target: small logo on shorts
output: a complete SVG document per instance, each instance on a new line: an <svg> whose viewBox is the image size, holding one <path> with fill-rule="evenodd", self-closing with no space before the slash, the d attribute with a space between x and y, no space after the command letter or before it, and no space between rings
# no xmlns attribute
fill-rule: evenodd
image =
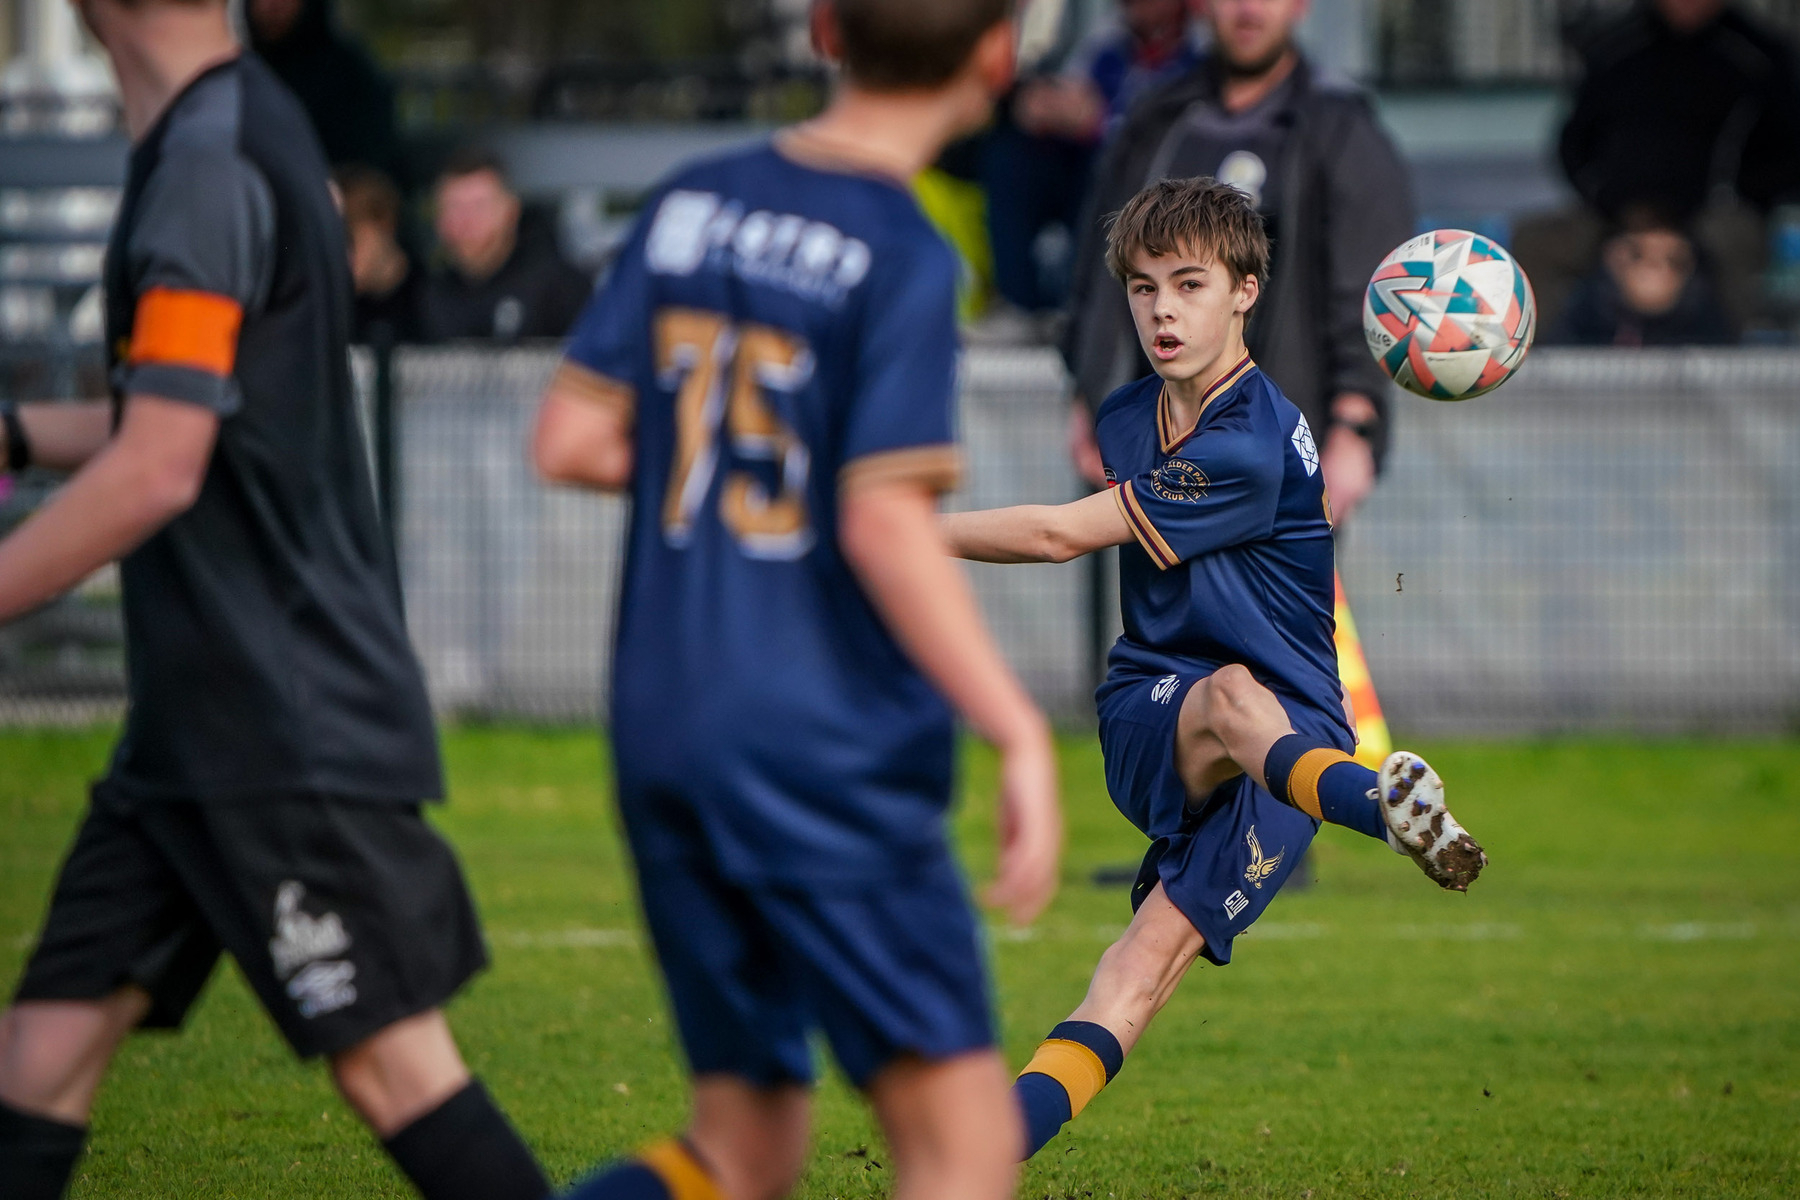
<svg viewBox="0 0 1800 1200"><path fill-rule="evenodd" d="M1227 897L1224 903L1224 909L1229 920L1233 919L1247 907L1249 902L1242 890L1236 890Z"/></svg>
<svg viewBox="0 0 1800 1200"><path fill-rule="evenodd" d="M1157 680L1152 689L1152 700L1160 704L1168 704L1174 694L1179 683L1179 675L1169 674Z"/></svg>
<svg viewBox="0 0 1800 1200"><path fill-rule="evenodd" d="M306 966L287 985L287 994L297 1002L297 1008L301 1017L310 1019L342 1009L355 1002L358 993L352 981L356 973L354 964L341 960L314 962Z"/></svg>
<svg viewBox="0 0 1800 1200"><path fill-rule="evenodd" d="M1245 879L1260 890L1264 880L1268 879L1279 867L1285 852L1285 847L1271 858L1265 856L1253 825L1247 832L1246 840L1251 856L1251 860L1244 873Z"/></svg>
<svg viewBox="0 0 1800 1200"><path fill-rule="evenodd" d="M276 936L268 942L275 976L287 980L287 994L298 1002L298 1011L303 1018L311 1018L344 1008L355 1001L357 993L353 984L355 965L339 958L352 944L339 916L332 912L316 917L301 910L300 905L306 893L303 884L291 879L278 885L274 914Z"/></svg>

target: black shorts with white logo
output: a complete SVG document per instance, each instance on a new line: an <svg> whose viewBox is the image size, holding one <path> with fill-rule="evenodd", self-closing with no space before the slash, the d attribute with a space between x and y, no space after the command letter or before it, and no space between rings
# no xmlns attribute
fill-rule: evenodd
<svg viewBox="0 0 1800 1200"><path fill-rule="evenodd" d="M224 952L230 953L291 1046L303 1057L337 1053L401 1019L441 1005L486 964L486 951L461 870L448 844L425 822L418 806L311 797L218 805L175 801L126 805L98 790L61 871L42 932L16 993L16 1001L98 1000L129 984L143 988L153 999L143 1027L177 1028Z"/></svg>

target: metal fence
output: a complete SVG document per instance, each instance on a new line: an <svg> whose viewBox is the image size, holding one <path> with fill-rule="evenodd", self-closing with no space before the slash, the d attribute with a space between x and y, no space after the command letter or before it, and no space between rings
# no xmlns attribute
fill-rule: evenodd
<svg viewBox="0 0 1800 1200"><path fill-rule="evenodd" d="M1396 443L1382 487L1341 535L1340 564L1389 720L1403 734L1489 734L1598 730L1770 732L1800 729L1800 352L1628 352L1541 350L1503 391L1468 405L1399 398ZM624 511L621 501L538 485L523 453L534 402L555 363L552 351L402 350L393 361L397 523L410 626L440 710L549 720L588 719L602 709ZM956 507L1070 499L1081 489L1067 463L1063 372L1048 350L974 350L965 359L962 416L972 471ZM1118 628L1105 561L1049 566L972 568L977 589L1006 652L1039 699L1064 723L1090 722L1096 647ZM107 576L78 597L0 632L0 720L68 719L117 703L119 658Z"/></svg>

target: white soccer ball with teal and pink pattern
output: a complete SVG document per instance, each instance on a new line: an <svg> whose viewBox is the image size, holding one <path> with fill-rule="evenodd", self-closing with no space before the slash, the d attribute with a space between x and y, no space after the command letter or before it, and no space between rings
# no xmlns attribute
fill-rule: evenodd
<svg viewBox="0 0 1800 1200"><path fill-rule="evenodd" d="M1479 396L1499 386L1517 370L1531 347L1537 321L1531 284L1510 254L1501 245L1479 234L1460 230L1438 230L1413 237L1388 254L1372 276L1365 295L1364 328L1369 349L1390 377L1403 388L1432 400L1457 401Z"/></svg>

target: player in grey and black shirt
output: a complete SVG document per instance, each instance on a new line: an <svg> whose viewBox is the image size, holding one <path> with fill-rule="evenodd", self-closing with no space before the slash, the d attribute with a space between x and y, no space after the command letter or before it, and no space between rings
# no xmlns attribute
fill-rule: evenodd
<svg viewBox="0 0 1800 1200"><path fill-rule="evenodd" d="M28 460L77 472L46 506L0 543L0 622L33 609L116 557L121 563L131 700L124 732L58 880L40 939L0 1028L0 1195L12 1200L58 1197L80 1152L91 1101L114 1050L133 1027L177 1026L224 951L231 954L296 1052L328 1057L338 1086L429 1200L538 1198L549 1188L527 1149L464 1065L439 1008L486 960L460 867L419 811L443 792L435 736L420 670L405 635L394 558L381 529L356 419L346 357L351 291L342 222L329 196L325 163L301 108L259 61L238 51L222 0L84 0L82 13L115 62L135 150L105 273L114 400L108 405L30 405L4 413L5 453L13 468Z"/></svg>

